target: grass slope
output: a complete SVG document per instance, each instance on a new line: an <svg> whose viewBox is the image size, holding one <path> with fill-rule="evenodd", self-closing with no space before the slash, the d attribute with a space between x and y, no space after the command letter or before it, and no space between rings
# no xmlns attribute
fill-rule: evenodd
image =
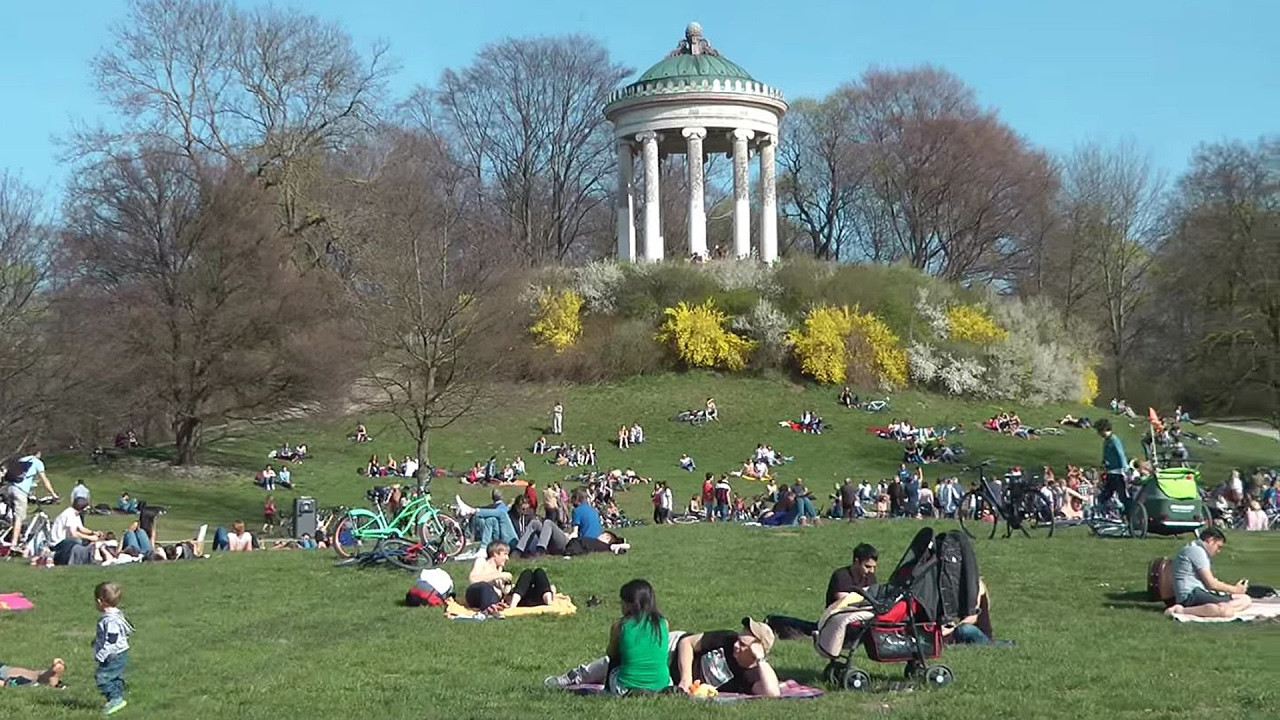
<svg viewBox="0 0 1280 720"><path fill-rule="evenodd" d="M138 628L130 671L130 713L161 717L542 717L777 716L781 711L833 718L868 712L904 718L1065 718L1106 713L1110 718L1188 718L1273 713L1280 701L1270 674L1280 658L1280 627L1182 626L1167 620L1142 598L1146 560L1175 552L1179 540L1105 541L1074 528L1046 541L978 541L979 561L993 593L996 634L1019 641L1014 649L949 648L942 660L956 671L957 684L943 691L862 695L831 693L823 700L783 706L762 702L710 708L677 698L610 700L568 697L541 690L540 679L601 653L617 609L616 588L633 576L651 579L673 628L696 630L730 627L746 614L818 615L827 575L859 540L877 544L887 568L918 526L908 521L872 521L798 530L710 526L636 528L627 533L636 547L628 556L544 560L554 581L582 604L593 593L606 601L571 618L451 623L434 611L398 607L409 578L399 572L334 568L331 555L288 552L216 557L202 563L36 571L16 563L0 563L0 592L24 591L38 606L28 613L0 613L3 663L33 665L57 654L68 659L70 690L60 693L32 689L0 691L0 717L85 718L99 707L92 680L93 584L110 577L124 584L126 612ZM597 443L602 466L630 466L643 474L671 480L685 501L700 480L675 468L675 458L685 449L708 471L734 469L760 441L798 457L781 477L803 476L819 492L843 477L878 479L897 467L898 448L863 431L896 415L919 423L962 422L971 428L963 440L976 457L1029 465L1096 462L1100 441L1088 431L1028 443L972 429L996 407L911 394L895 395L893 412L876 416L837 408L831 390L691 373L590 388L514 389L503 412L460 423L434 438L432 459L459 469L494 452L502 459L523 451L545 423L545 412L557 397L566 405L566 439ZM199 523L258 518L263 494L247 481L274 443L306 439L318 457L294 472L301 490L326 504L360 502L369 483L353 474L370 452L405 454L410 446L386 418L368 420L377 442L357 448L343 440L352 419L249 428L211 444L205 461L240 473L193 477L164 468L138 472L125 462L99 472L77 457L52 458L49 473L64 495L75 477L87 478L97 501L112 501L121 488L171 508L161 535L182 536ZM1234 535L1215 564L1220 576L1277 583L1278 535ZM1201 453L1207 476L1220 478L1228 468L1275 462L1275 441L1223 430L1221 447ZM773 659L783 675L815 683L823 664L806 642L782 642ZM667 420L678 408L696 406L714 394L725 420L709 427L694 428ZM835 428L821 437L800 435L776 425L807 406L819 409ZM650 441L624 454L608 445L619 423L644 423ZM649 513L647 493L630 492L623 504L634 516ZM541 483L563 475L525 454L533 477ZM1022 413L1034 424L1049 424L1064 407ZM875 678L897 678L902 666L865 664ZM90 526L120 530L124 519L90 517ZM437 496L450 499L456 484L437 481ZM1137 431L1122 427L1122 437L1135 450ZM449 567L457 582L464 582L465 567ZM462 496L479 501L485 491L467 489Z"/></svg>

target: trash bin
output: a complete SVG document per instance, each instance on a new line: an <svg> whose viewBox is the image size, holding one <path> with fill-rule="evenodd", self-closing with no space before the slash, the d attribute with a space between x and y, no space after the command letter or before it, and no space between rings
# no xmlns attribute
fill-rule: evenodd
<svg viewBox="0 0 1280 720"><path fill-rule="evenodd" d="M315 539L317 530L317 508L315 499L311 497L297 497L294 501L294 537L299 538L305 534Z"/></svg>

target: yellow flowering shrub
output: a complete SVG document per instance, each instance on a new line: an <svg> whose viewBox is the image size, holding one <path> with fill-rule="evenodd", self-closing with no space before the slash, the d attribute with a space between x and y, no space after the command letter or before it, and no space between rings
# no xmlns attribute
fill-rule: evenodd
<svg viewBox="0 0 1280 720"><path fill-rule="evenodd" d="M981 305L961 305L950 306L946 311L946 316L949 334L951 338L983 345L989 345L1004 341L1009 335L1008 331L998 325Z"/></svg>
<svg viewBox="0 0 1280 720"><path fill-rule="evenodd" d="M582 334L582 325L580 316L583 300L579 294L572 290L554 291L546 287L539 293L534 323L530 327L531 334L536 338L539 345L550 346L558 353L575 344Z"/></svg>
<svg viewBox="0 0 1280 720"><path fill-rule="evenodd" d="M716 308L710 299L702 304L692 306L682 301L674 307L665 308L664 317L658 336L659 341L672 343L680 359L690 367L722 367L732 371L743 370L755 343L739 336L727 329L729 318L724 312Z"/></svg>
<svg viewBox="0 0 1280 720"><path fill-rule="evenodd" d="M1099 393L1099 379L1096 370L1092 367L1086 367L1084 373L1082 382L1083 394L1079 401L1087 405L1092 405Z"/></svg>
<svg viewBox="0 0 1280 720"><path fill-rule="evenodd" d="M869 312L863 312L855 305L852 309L848 307L817 306L807 313L801 328L788 332L788 341L800 363L801 371L822 383L833 384L845 382L851 368L865 372L884 385L895 387L906 385L908 368L907 355L899 339L880 318Z"/></svg>
<svg viewBox="0 0 1280 720"><path fill-rule="evenodd" d="M800 328L788 331L787 339L800 363L801 371L821 383L834 384L844 382L847 369L846 338L853 328L850 310L846 307L816 306L807 313Z"/></svg>

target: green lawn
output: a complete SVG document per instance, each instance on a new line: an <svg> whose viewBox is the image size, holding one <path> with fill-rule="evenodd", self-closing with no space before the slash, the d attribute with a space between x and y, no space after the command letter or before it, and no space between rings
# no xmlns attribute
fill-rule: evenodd
<svg viewBox="0 0 1280 720"><path fill-rule="evenodd" d="M904 718L1079 717L1143 718L1272 717L1280 701L1272 675L1280 656L1280 626L1183 626L1164 618L1141 597L1147 560L1176 551L1179 539L1099 540L1076 528L1046 540L977 540L980 565L993 593L996 634L1018 640L1014 649L949 648L942 660L956 671L957 683L942 691L861 695L830 693L820 701L707 707L677 698L612 700L568 697L541 689L541 679L603 652L609 623L618 616L617 588L632 577L650 578L673 628L699 630L733 627L746 614L818 615L827 576L857 541L873 542L890 566L918 525L907 521L872 521L790 530L705 525L631 529L632 552L626 556L543 560L556 583L580 602L575 618L452 623L433 610L400 608L409 577L400 572L335 568L329 553L258 553L190 563L37 571L17 563L0 563L0 592L22 591L38 605L31 613L0 613L1 662L32 666L58 654L69 661L68 691L0 690L0 717L87 717L98 710L89 647L96 615L90 591L107 577L123 583L126 611L136 627L127 716L269 718L338 717L649 717L697 714L768 718L790 710L832 719L870 711ZM458 424L433 440L433 460L459 470L495 452L502 459L527 449L557 396L566 404L566 439L597 443L602 466L630 466L645 475L671 480L685 501L700 480L675 468L676 457L686 449L705 470L732 470L762 441L799 458L781 477L802 476L818 491L847 476L877 480L896 468L899 448L865 433L865 426L905 415L917 423L962 422L971 428L963 439L976 457L1030 465L1097 462L1100 442L1087 431L1029 442L997 437L976 428L996 408L912 394L895 395L893 412L876 416L837 408L833 392L776 381L731 379L697 374L644 379L599 388L513 389L504 411ZM99 472L79 456L50 459L50 476L64 495L76 477L86 477L97 501L110 503L121 488L170 508L160 533L171 538L190 533L197 524L258 518L263 494L249 483L252 471L279 440L307 440L317 458L294 472L301 491L326 504L359 502L370 483L353 472L371 452L405 454L410 446L386 418L366 419L377 442L359 448L342 440L354 421L349 419L242 428L210 445L204 460L228 472L185 473L123 461ZM1235 535L1215 563L1220 576L1280 584L1280 535ZM1221 478L1229 467L1276 463L1278 443L1243 433L1220 431L1221 447L1200 453L1208 478ZM823 663L806 641L779 642L773 663L787 676L815 683ZM708 394L717 397L724 421L694 429L666 419L681 407L699 406ZM835 428L822 436L799 435L776 424L807 406L818 409ZM623 453L608 446L618 425L639 419L650 437L643 448ZM649 513L647 493L633 491L623 501L633 516ZM561 475L525 454L533 478L541 483ZM1055 420L1062 407L1023 412L1036 425ZM897 678L902 666L866 664L874 677ZM120 530L124 519L89 517L90 527ZM451 499L457 481L436 481L436 496ZM1137 431L1122 426L1122 436L1135 451ZM606 602L596 609L583 606L593 593ZM465 490L463 497L478 501L485 492ZM466 568L448 568L461 583Z"/></svg>

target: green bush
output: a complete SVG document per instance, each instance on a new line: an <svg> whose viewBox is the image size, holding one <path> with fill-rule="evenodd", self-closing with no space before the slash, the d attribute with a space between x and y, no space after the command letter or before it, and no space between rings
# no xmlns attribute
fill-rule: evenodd
<svg viewBox="0 0 1280 720"><path fill-rule="evenodd" d="M692 304L697 304L715 297L721 290L714 279L694 266L686 264L663 263L651 265L633 265L625 268L623 282L615 300L618 314L624 317L631 318L656 320L661 317L665 308L674 306L682 301Z"/></svg>

